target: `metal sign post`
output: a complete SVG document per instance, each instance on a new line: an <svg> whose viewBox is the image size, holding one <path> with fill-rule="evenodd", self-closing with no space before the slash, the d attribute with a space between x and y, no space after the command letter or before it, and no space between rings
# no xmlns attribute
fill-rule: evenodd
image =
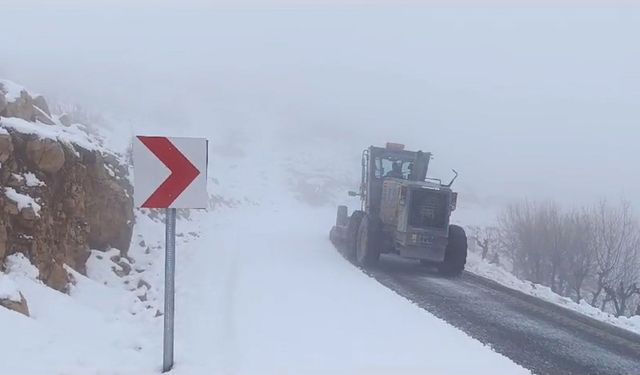
<svg viewBox="0 0 640 375"><path fill-rule="evenodd" d="M163 372L167 372L171 370L173 366L174 350L174 317L175 295L175 239L176 217L176 208L166 208L166 231L165 262L165 278L164 301L164 323L163 346Z"/></svg>
<svg viewBox="0 0 640 375"><path fill-rule="evenodd" d="M135 136L133 143L134 175L134 202L137 207L148 208L166 209L165 283L164 302L163 363L163 372L169 372L174 364L174 322L175 290L175 251L176 209L203 209L207 207L209 199L207 191L208 141L204 138L167 137L159 136Z"/></svg>

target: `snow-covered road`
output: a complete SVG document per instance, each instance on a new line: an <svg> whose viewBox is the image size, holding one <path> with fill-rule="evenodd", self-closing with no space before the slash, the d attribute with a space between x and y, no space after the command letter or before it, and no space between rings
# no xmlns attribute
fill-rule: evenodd
<svg viewBox="0 0 640 375"><path fill-rule="evenodd" d="M293 206L268 209L257 207L219 212L200 223L203 235L190 247L179 249L177 278L176 374L230 373L235 374L372 374L376 373L393 374L512 374L529 373L507 359L384 287L341 258L328 240L326 232L335 214L327 209L305 209Z"/></svg>

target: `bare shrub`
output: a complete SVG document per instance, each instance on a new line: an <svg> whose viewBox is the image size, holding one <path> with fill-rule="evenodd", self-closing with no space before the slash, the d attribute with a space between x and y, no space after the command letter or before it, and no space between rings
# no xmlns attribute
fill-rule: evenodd
<svg viewBox="0 0 640 375"><path fill-rule="evenodd" d="M637 312L636 304L640 304L640 228L629 203L623 200L616 206L602 200L592 208L563 212L555 202L534 203L525 201L507 206L499 216L499 228L491 232L489 228L477 229L476 241L485 258L492 247L510 259L513 273L520 278L548 286L556 293L573 298L577 303L588 295L590 304L606 311L610 311L618 316Z"/></svg>

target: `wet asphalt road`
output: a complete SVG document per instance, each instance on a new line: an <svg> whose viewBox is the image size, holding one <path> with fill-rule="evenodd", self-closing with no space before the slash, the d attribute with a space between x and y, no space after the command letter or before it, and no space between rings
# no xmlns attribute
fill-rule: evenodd
<svg viewBox="0 0 640 375"><path fill-rule="evenodd" d="M423 267L417 262L393 256L382 256L379 266L366 272L382 284L463 331L536 374L614 375L618 374L640 375L640 342L636 338L618 334L605 326L590 324L561 309L555 308L546 303L516 293L474 275L466 273L458 279L443 278L433 270ZM464 360L463 352L460 360Z"/></svg>

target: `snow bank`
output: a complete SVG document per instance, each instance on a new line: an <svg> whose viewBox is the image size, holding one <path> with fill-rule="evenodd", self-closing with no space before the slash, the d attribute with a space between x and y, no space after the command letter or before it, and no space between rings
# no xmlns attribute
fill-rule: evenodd
<svg viewBox="0 0 640 375"><path fill-rule="evenodd" d="M30 196L23 194L19 193L14 189L10 187L5 187L4 191L7 198L17 203L18 210L22 210L24 208L29 207L33 208L35 213L39 218L39 214L41 207L35 200L35 199Z"/></svg>
<svg viewBox="0 0 640 375"><path fill-rule="evenodd" d="M39 275L39 270L33 265L30 262L22 253L16 253L7 257L5 261L5 266L7 273L13 276L17 277L31 280L36 282Z"/></svg>
<svg viewBox="0 0 640 375"><path fill-rule="evenodd" d="M21 300L19 291L14 281L6 275L0 272L0 300L9 300L17 302Z"/></svg>
<svg viewBox="0 0 640 375"><path fill-rule="evenodd" d="M129 296L129 292L108 287L78 274L74 274L75 283L69 296L47 287L35 278L38 270L24 257L15 253L7 259L7 273L5 277L10 279L23 294L29 303L30 319L0 307L0 325L3 330L3 337L16 339L0 340L0 351L5 354L2 360L2 372L8 374L31 375L50 374L54 375L117 374L150 374L157 373L161 327L161 320L131 315L127 310L117 310Z"/></svg>
<svg viewBox="0 0 640 375"><path fill-rule="evenodd" d="M495 281L510 288L555 304L606 323L640 334L640 316L629 317L617 317L592 306L583 300L579 304L569 298L561 296L555 293L548 287L519 279L502 267L488 263L482 260L478 254L470 252L468 256L467 270L478 275Z"/></svg>

